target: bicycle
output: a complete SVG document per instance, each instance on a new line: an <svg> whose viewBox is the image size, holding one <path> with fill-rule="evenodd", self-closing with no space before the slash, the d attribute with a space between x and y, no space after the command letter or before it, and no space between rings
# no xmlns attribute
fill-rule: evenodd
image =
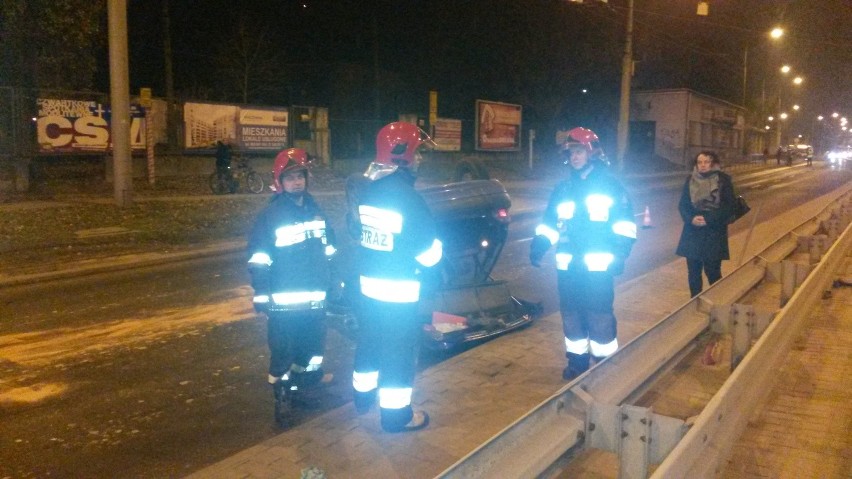
<svg viewBox="0 0 852 479"><path fill-rule="evenodd" d="M211 174L209 181L211 191L215 194L219 195L229 193L233 194L237 192L241 184L245 184L246 189L252 193L257 194L261 193L264 188L264 181L261 175L252 169L247 160L238 156L236 163L236 168L228 167L228 172L217 171Z"/></svg>

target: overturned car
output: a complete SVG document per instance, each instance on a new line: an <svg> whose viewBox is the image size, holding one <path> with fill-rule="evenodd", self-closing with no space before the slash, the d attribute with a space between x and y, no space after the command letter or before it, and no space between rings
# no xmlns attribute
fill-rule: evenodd
<svg viewBox="0 0 852 479"><path fill-rule="evenodd" d="M423 344L428 348L445 350L455 348L463 344L484 340L529 325L541 311L540 305L514 297L505 281L493 280L490 275L508 238L511 200L503 185L496 180L473 180L426 188L419 191L432 211L443 247L443 258L436 268L432 269L423 280L423 293L420 303L420 313L423 324ZM340 289L329 296L330 314L340 317L348 329L357 329L357 314L352 306L357 299L357 281L340 281ZM346 190L350 206L354 207L360 180L354 178Z"/></svg>

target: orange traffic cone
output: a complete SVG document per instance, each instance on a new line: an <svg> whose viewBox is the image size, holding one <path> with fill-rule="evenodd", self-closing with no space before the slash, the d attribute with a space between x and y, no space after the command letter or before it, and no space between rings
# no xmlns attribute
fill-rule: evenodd
<svg viewBox="0 0 852 479"><path fill-rule="evenodd" d="M644 229L651 228L653 227L650 215L650 211L648 206L647 205L644 211L642 227Z"/></svg>

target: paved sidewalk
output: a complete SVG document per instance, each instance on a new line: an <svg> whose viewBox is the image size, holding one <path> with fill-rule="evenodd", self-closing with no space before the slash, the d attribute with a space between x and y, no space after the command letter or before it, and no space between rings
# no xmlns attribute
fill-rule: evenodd
<svg viewBox="0 0 852 479"><path fill-rule="evenodd" d="M189 478L298 478L302 470L311 467L319 468L331 478L346 477L423 478L436 476L479 445L564 386L560 376L564 362L561 327L558 313L539 320L527 329L503 336L453 357L419 374L415 390L415 405L429 411L432 416L431 426L417 433L397 435L380 432L377 410L359 417L350 403L192 474ZM685 263L680 259L620 285L617 292L616 315L619 319L619 343L624 344L688 301ZM819 211L841 193L835 192L802 205L770 222L757 225L746 256L752 256ZM744 232L731 238L731 250L740 251L746 238ZM723 273L728 274L736 265L724 262Z"/></svg>

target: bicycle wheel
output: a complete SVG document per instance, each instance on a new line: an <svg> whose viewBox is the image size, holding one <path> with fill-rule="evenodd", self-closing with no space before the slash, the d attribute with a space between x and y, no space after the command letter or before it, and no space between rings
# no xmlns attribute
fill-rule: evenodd
<svg viewBox="0 0 852 479"><path fill-rule="evenodd" d="M219 172L214 172L209 178L209 183L211 190L213 194L220 195L228 193L230 188L229 182L227 177L218 173Z"/></svg>
<svg viewBox="0 0 852 479"><path fill-rule="evenodd" d="M264 188L264 183L263 179L261 175L253 171L246 174L246 184L249 190L250 191L255 194L258 194L262 192Z"/></svg>

